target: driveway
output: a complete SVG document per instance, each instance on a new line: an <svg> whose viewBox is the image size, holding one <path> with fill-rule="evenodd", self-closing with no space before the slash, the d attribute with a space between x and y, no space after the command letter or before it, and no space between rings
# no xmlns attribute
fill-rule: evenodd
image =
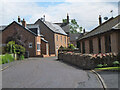
<svg viewBox="0 0 120 90"><path fill-rule="evenodd" d="M96 77L96 76L89 72L84 71L71 66L56 60L56 57L51 57L47 58L31 58L25 61L21 61L23 62L19 64L16 64L10 67L3 71L2 72L2 80L3 78L2 84L3 88L102 88L101 84L100 83Z"/></svg>

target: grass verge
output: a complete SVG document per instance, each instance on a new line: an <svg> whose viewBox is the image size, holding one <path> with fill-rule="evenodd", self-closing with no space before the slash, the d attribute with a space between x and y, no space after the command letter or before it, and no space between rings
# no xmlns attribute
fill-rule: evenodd
<svg viewBox="0 0 120 90"><path fill-rule="evenodd" d="M95 68L95 70L120 70L120 67L107 67L105 68Z"/></svg>

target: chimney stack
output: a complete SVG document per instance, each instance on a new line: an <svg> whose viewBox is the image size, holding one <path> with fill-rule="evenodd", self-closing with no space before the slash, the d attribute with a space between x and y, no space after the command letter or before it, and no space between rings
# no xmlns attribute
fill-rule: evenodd
<svg viewBox="0 0 120 90"><path fill-rule="evenodd" d="M43 15L44 20L45 22L45 15Z"/></svg>
<svg viewBox="0 0 120 90"><path fill-rule="evenodd" d="M69 24L69 16L67 12L67 24Z"/></svg>
<svg viewBox="0 0 120 90"><path fill-rule="evenodd" d="M102 19L100 14L99 16L99 25L103 24L102 23Z"/></svg>
<svg viewBox="0 0 120 90"><path fill-rule="evenodd" d="M26 22L24 18L23 17L22 26L26 27Z"/></svg>
<svg viewBox="0 0 120 90"><path fill-rule="evenodd" d="M85 33L85 29L83 29L83 33Z"/></svg>
<svg viewBox="0 0 120 90"><path fill-rule="evenodd" d="M21 21L20 16L18 16L18 21L20 24Z"/></svg>

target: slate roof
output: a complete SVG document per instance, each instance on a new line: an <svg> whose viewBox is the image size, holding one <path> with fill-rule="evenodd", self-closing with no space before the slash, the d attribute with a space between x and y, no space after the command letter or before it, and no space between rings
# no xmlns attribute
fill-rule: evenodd
<svg viewBox="0 0 120 90"><path fill-rule="evenodd" d="M67 35L63 29L58 25L53 23L51 23L47 21L44 22L53 32L58 33L65 35Z"/></svg>
<svg viewBox="0 0 120 90"><path fill-rule="evenodd" d="M69 24L65 23L54 23L58 25L67 33L70 31L70 27Z"/></svg>
<svg viewBox="0 0 120 90"><path fill-rule="evenodd" d="M68 34L70 35L70 41L76 41L77 39L82 37L83 35L83 33L72 33Z"/></svg>
<svg viewBox="0 0 120 90"><path fill-rule="evenodd" d="M116 16L118 17L113 18L113 17L108 20L100 25L100 26L97 27L85 35L81 38L79 38L79 40L87 38L93 36L104 33L109 31L116 25L120 22L120 15Z"/></svg>
<svg viewBox="0 0 120 90"><path fill-rule="evenodd" d="M36 24L39 20L49 28L52 32L57 33L64 35L67 35L63 29L58 25L47 21L43 21L40 19L39 19L34 23Z"/></svg>

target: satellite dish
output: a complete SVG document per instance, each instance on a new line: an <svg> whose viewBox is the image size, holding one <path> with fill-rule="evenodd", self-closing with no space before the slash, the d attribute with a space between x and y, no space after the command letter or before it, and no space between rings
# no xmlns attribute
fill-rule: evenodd
<svg viewBox="0 0 120 90"><path fill-rule="evenodd" d="M108 20L108 17L104 17L104 20Z"/></svg>

